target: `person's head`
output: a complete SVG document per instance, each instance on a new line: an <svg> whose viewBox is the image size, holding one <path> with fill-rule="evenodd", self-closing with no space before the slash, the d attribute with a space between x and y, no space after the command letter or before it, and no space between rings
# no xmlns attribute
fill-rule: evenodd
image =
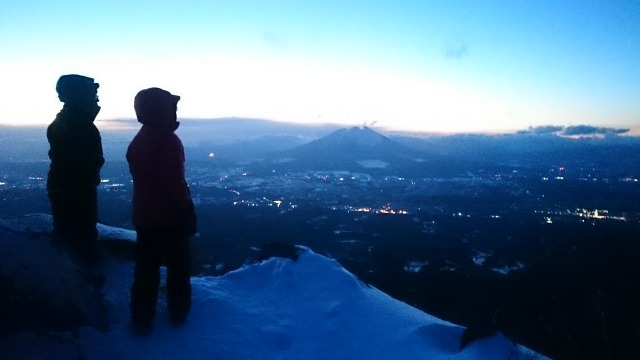
<svg viewBox="0 0 640 360"><path fill-rule="evenodd" d="M180 97L160 88L153 87L153 88L144 89L137 93L134 100L134 107L138 121L143 124L148 125L169 128L173 130L177 129L179 122L177 122L177 104L180 99Z"/></svg>
<svg viewBox="0 0 640 360"><path fill-rule="evenodd" d="M88 108L96 107L99 100L97 94L99 84L95 82L93 78L75 74L68 74L60 77L56 84L56 89L59 98L63 103Z"/></svg>

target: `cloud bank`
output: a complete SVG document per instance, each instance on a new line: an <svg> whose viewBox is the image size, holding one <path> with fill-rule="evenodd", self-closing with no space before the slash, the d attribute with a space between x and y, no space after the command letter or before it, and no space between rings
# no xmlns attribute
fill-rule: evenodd
<svg viewBox="0 0 640 360"><path fill-rule="evenodd" d="M546 125L544 126L540 126L530 127L526 130L519 131L518 134L530 134L535 135L554 134L560 136L574 137L587 136L612 136L624 134L629 132L630 128L622 128L624 129L605 127L598 127L587 125L574 125L565 127L563 126Z"/></svg>

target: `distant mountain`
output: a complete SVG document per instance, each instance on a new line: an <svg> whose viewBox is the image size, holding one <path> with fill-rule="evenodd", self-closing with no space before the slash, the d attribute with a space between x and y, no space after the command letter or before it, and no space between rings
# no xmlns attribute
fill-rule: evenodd
<svg viewBox="0 0 640 360"><path fill-rule="evenodd" d="M384 168L415 159L421 156L419 152L409 147L403 145L367 127L353 127L334 131L328 135L299 146L282 153L282 157L290 157L294 162L321 169L346 170L354 168Z"/></svg>
<svg viewBox="0 0 640 360"><path fill-rule="evenodd" d="M460 174L469 170L467 162L452 159L449 155L433 154L405 145L378 132L366 126L339 129L325 136L294 148L288 151L274 153L269 168L318 170L338 170L373 173L382 173L386 175L409 176L438 176Z"/></svg>
<svg viewBox="0 0 640 360"><path fill-rule="evenodd" d="M392 139L403 145L412 147L426 153L437 155L446 155L473 162L483 161L490 163L512 166L522 166L546 168L560 166L579 168L591 168L598 169L611 175L636 173L637 165L640 161L640 139L636 137L611 135L602 137L589 137L575 138L558 136L554 134L515 133L498 135L465 134L438 136L393 136Z"/></svg>
<svg viewBox="0 0 640 360"><path fill-rule="evenodd" d="M189 159L194 160L208 160L210 154L214 153L217 159L225 161L243 161L259 159L263 158L265 154L281 151L286 151L323 136L340 127L328 124L312 126L255 119L227 118L221 119L181 119L181 124L177 133L181 137Z"/></svg>
<svg viewBox="0 0 640 360"><path fill-rule="evenodd" d="M325 161L330 158L346 160L376 160L391 161L395 160L399 157L405 157L418 154L415 150L409 147L403 145L367 127L354 127L337 130L326 136L310 142L293 149L289 153L294 157L306 160L310 160Z"/></svg>

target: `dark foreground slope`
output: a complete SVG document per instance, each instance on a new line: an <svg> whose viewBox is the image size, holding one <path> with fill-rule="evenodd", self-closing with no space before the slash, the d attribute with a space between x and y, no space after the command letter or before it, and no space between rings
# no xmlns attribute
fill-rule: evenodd
<svg viewBox="0 0 640 360"><path fill-rule="evenodd" d="M436 318L407 305L360 281L334 260L319 255L305 247L289 247L295 254L294 259L277 257L250 264L219 277L192 277L193 303L190 316L185 324L177 328L170 326L163 290L159 299L157 315L153 332L143 336L132 332L128 320L128 290L131 283L131 261L109 256L101 268L107 280L101 288L109 325L107 329L80 322L72 329L45 329L28 326L0 335L0 359L51 359L123 360L144 359L351 359L455 359L527 360L544 358L496 333L474 339L461 349L464 328ZM86 302L72 295L79 293L92 294L85 288L75 289L83 283L72 279L82 273L66 265L66 255L47 250L52 260L63 258L61 263L51 262L43 275L36 263L25 266L3 266L1 270L11 278L32 279L31 295L38 298L41 305L57 305L54 310L64 310L64 304L80 305ZM47 220L46 216L36 216L0 219L0 238L4 249L29 244L31 250L47 249L47 244L33 239L30 235L42 235L43 222L33 227L28 220ZM102 246L106 241L122 239L131 244L134 238L131 231L101 226ZM272 247L269 255L282 255L281 247ZM38 294L40 288L57 290L55 294ZM26 257L27 253L15 253L17 260ZM46 323L57 319L42 318L41 322Z"/></svg>

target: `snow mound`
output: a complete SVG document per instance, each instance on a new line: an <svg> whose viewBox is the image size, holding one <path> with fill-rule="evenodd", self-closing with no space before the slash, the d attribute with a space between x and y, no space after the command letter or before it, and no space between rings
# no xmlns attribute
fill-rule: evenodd
<svg viewBox="0 0 640 360"><path fill-rule="evenodd" d="M104 334L89 328L81 334L79 341L87 359L182 359L390 359L532 359L536 354L513 343L500 334L474 342L460 351L460 341L464 328L438 319L394 299L378 290L363 283L333 260L314 253L309 249L303 248L297 261L283 258L274 258L230 272L220 277L206 277L192 278L193 292L193 307L186 324L178 329L170 326L164 300L159 305L153 334L145 337L133 336L130 332L126 314L127 291L109 291L124 294L124 298L114 297L110 306L118 316L112 322L112 331Z"/></svg>
<svg viewBox="0 0 640 360"><path fill-rule="evenodd" d="M460 351L460 341L464 328L436 318L392 298L380 291L363 283L333 260L319 255L307 248L302 248L296 261L284 258L272 258L256 264L246 266L219 277L193 277L193 306L186 323L178 328L170 327L163 288L161 292L154 330L149 336L135 335L130 329L128 304L133 265L129 260L110 258L103 271L107 279L102 291L108 312L109 330L99 330L94 326L84 326L74 333L37 333L21 332L0 337L0 359L66 359L70 358L99 359L337 359L538 359L544 358L498 334L475 341ZM26 235L1 231L2 249L15 243L16 239L3 239L14 235L25 239ZM58 284L60 293L68 291L64 284ZM34 229L22 223L21 228ZM6 222L0 222L0 226L7 228Z"/></svg>

